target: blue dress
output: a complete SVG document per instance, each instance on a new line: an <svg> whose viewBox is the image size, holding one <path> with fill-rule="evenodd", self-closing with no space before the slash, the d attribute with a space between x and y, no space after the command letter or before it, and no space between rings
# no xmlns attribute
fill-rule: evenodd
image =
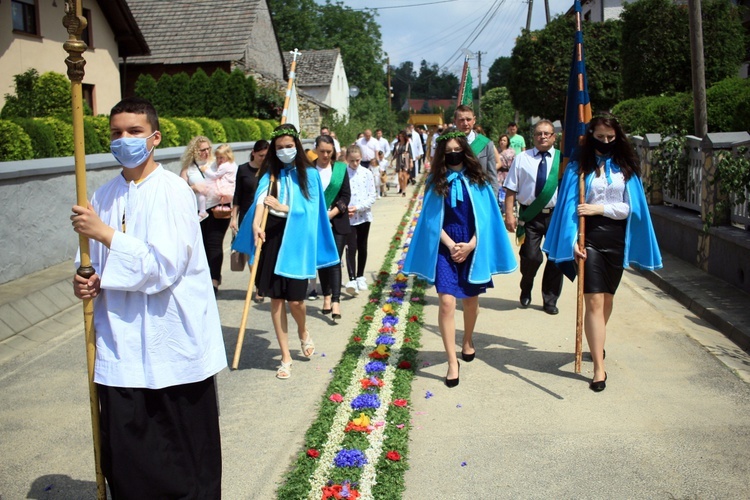
<svg viewBox="0 0 750 500"><path fill-rule="evenodd" d="M474 256L473 251L463 263L456 263L451 257L449 249L441 243L438 250L435 284L437 292L448 294L460 299L474 297L486 292L488 287L493 287L492 280L482 284L470 284L469 279L469 273ZM455 208L451 207L451 196L444 197L444 214L443 229L456 243L469 242L476 232L475 222L470 197L464 183L459 183L463 191L463 201L458 201Z"/></svg>

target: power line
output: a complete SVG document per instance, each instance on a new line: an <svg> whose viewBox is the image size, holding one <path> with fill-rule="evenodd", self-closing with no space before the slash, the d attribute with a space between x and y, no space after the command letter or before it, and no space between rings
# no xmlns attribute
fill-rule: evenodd
<svg viewBox="0 0 750 500"><path fill-rule="evenodd" d="M420 6L440 4L445 3L450 3L458 0L443 0L439 1L414 4L405 5L382 7L375 7L356 9L351 9L355 11L376 10L381 10L403 8L407 8Z"/></svg>

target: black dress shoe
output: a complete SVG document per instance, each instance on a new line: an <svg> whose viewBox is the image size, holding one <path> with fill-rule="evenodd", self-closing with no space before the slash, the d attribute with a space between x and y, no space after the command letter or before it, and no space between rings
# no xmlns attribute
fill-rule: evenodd
<svg viewBox="0 0 750 500"><path fill-rule="evenodd" d="M459 376L454 379L449 379L448 380L447 375L444 380L445 384L448 388L452 388L457 386L458 384L459 386ZM460 362L458 365L459 373L460 376Z"/></svg>
<svg viewBox="0 0 750 500"><path fill-rule="evenodd" d="M589 387L592 391L596 392L600 392L604 390L606 387L607 374L605 371L605 379L601 381L594 382L592 378L592 380Z"/></svg>
<svg viewBox="0 0 750 500"><path fill-rule="evenodd" d="M553 305L545 305L543 308L544 312L551 315L556 315L560 312L559 311L557 307Z"/></svg>
<svg viewBox="0 0 750 500"><path fill-rule="evenodd" d="M461 354L462 359L466 362L470 362L474 360L475 358L476 352L469 354L467 354L462 351Z"/></svg>
<svg viewBox="0 0 750 500"><path fill-rule="evenodd" d="M523 308L525 308L529 306L531 302L531 298L530 294L529 294L522 292L520 298L520 303Z"/></svg>
<svg viewBox="0 0 750 500"><path fill-rule="evenodd" d="M335 321L340 320L342 316L341 315L340 313L333 313L332 315L332 319Z"/></svg>
<svg viewBox="0 0 750 500"><path fill-rule="evenodd" d="M325 315L330 314L331 314L332 310L331 308L322 308L321 311L321 313Z"/></svg>

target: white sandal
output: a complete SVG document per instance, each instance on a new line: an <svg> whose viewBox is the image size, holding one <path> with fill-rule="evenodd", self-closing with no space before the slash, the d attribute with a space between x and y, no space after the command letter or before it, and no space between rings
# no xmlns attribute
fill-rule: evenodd
<svg viewBox="0 0 750 500"><path fill-rule="evenodd" d="M307 358L311 358L315 352L315 345L308 330L306 332L307 335L305 340L300 340L301 345L302 355ZM312 351L308 354L305 353L312 348Z"/></svg>
<svg viewBox="0 0 750 500"><path fill-rule="evenodd" d="M285 363L283 360L277 370L276 377L279 379L289 379L291 376L291 368L292 362Z"/></svg>

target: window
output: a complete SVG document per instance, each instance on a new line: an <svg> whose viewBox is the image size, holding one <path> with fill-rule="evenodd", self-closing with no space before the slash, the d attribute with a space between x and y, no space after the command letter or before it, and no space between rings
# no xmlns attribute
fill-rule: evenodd
<svg viewBox="0 0 750 500"><path fill-rule="evenodd" d="M11 0L12 18L13 29L14 31L37 35L39 34L38 29L36 0Z"/></svg>
<svg viewBox="0 0 750 500"><path fill-rule="evenodd" d="M92 84L85 84L85 82L82 86L82 97L92 111L93 115L97 115L97 111L94 104L95 94L94 96L95 90L95 86Z"/></svg>
<svg viewBox="0 0 750 500"><path fill-rule="evenodd" d="M86 43L88 49L93 49L92 26L91 13L90 9L82 8L82 14L87 22L87 26L83 31L81 35L81 39Z"/></svg>

